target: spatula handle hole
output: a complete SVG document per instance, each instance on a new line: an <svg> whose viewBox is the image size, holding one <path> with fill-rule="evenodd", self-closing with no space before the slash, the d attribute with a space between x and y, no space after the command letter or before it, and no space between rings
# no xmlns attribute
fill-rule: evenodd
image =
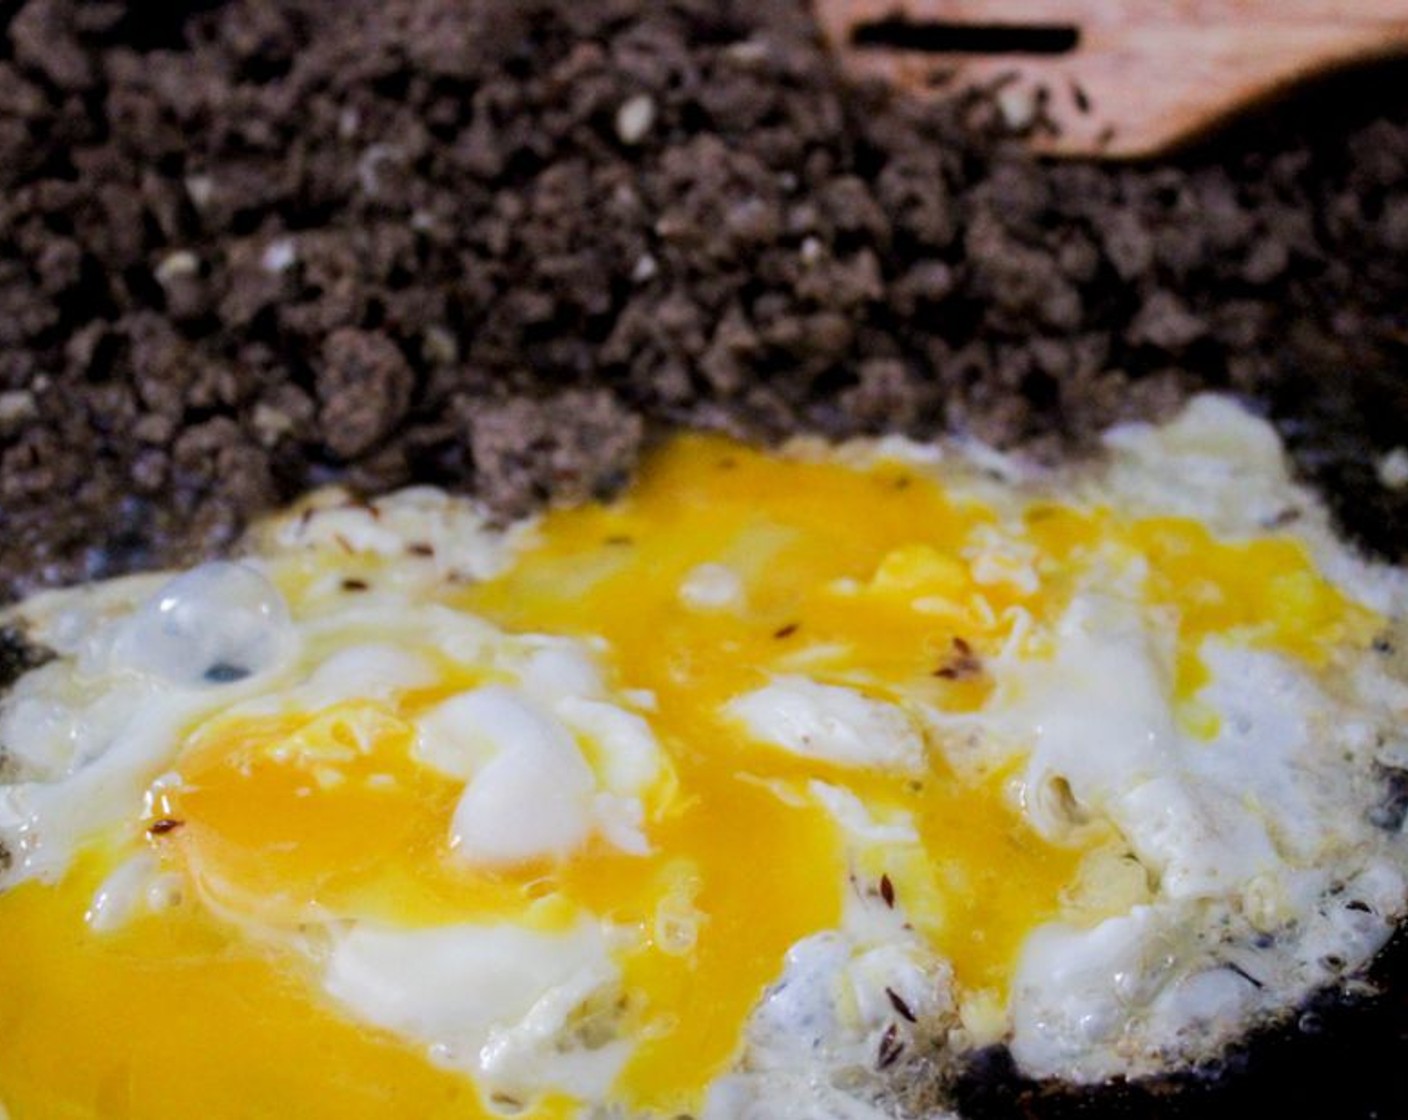
<svg viewBox="0 0 1408 1120"><path fill-rule="evenodd" d="M938 54L1011 55L1062 55L1076 50L1080 42L1080 28L1065 24L982 24L933 21L915 21L893 16L884 19L860 23L851 32L851 44L858 49L893 50Z"/></svg>

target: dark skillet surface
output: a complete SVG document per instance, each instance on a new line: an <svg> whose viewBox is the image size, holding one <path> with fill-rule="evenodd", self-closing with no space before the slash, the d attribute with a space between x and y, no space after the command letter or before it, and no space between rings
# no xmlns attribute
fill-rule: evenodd
<svg viewBox="0 0 1408 1120"><path fill-rule="evenodd" d="M315 483L341 478L374 490L419 480L472 489L512 513L553 495L610 492L652 429L682 422L756 434L966 431L1059 454L1121 416L1158 414L1190 389L1232 389L1268 412L1351 536L1387 558L1408 553L1408 491L1385 491L1374 473L1379 456L1408 438L1408 68L1390 67L1332 82L1159 167L1042 167L971 138L951 119L840 90L798 6L785 0L510 4L417 0L190 0L170 5L0 0L0 389L16 393L0 420L0 599L27 587L171 562L227 547L247 518ZM961 1079L957 1099L972 1117L1329 1115L1408 1118L1408 938L1398 937L1374 970L1384 995L1351 1001L1329 994L1289 1025L1261 1033L1211 1075L1072 1093L1022 1082L997 1051ZM621 142L614 109L640 93L655 99L658 119L640 145ZM271 280L259 260L282 237L297 243L300 265ZM373 198L365 188L366 153L400 145Z"/></svg>
<svg viewBox="0 0 1408 1120"><path fill-rule="evenodd" d="M1289 1025L1265 1030L1209 1070L1149 1084L1103 1087L1083 1092L1033 1083L1015 1076L1005 1050L984 1054L962 1078L956 1096L964 1116L976 1118L1039 1117L1043 1120L1093 1118L1310 1117L1400 1118L1408 1115L1408 1083L1403 1056L1408 1048L1408 1003L1401 994L1408 975L1408 937L1400 934L1381 956L1373 974L1387 989L1380 997L1351 1000L1328 993L1315 999Z"/></svg>

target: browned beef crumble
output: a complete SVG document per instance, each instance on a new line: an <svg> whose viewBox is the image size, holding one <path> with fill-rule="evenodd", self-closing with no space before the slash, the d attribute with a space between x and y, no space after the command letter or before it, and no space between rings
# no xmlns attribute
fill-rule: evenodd
<svg viewBox="0 0 1408 1120"><path fill-rule="evenodd" d="M1079 448L1113 419L1159 414L1196 387L1239 391L1279 419L1305 472L1322 483L1347 525L1383 553L1408 555L1408 492L1379 485L1375 457L1408 441L1408 70L1389 67L1313 93L1175 161L1129 168L1040 163L994 137L989 103L920 107L840 83L799 0L280 0L0 0L0 602L29 588L202 555L228 546L251 516L327 480L375 491L418 480L476 492L508 516L546 499L613 493L651 432L684 423L771 439L792 432L962 431L1047 454ZM1392 996L1359 1007L1331 998L1310 1027L1268 1033L1216 1079L1075 1095L1021 1082L996 1053L955 1090L970 1116L1318 1114L1408 1116L1408 970L1401 945L1383 959Z"/></svg>

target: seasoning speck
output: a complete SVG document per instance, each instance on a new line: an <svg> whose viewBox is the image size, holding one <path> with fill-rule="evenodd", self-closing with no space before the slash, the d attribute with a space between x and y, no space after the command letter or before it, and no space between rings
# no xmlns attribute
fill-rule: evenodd
<svg viewBox="0 0 1408 1120"><path fill-rule="evenodd" d="M638 94L627 99L617 110L615 121L616 134L622 143L633 146L642 142L654 124L656 116L656 105L654 99L646 94Z"/></svg>
<svg viewBox="0 0 1408 1120"><path fill-rule="evenodd" d="M906 1001L890 987L885 988L886 995L893 1009L903 1018L909 1022L916 1022L916 1017Z"/></svg>
<svg viewBox="0 0 1408 1120"><path fill-rule="evenodd" d="M969 679L981 675L983 668L981 660L976 656L970 643L964 638L956 636L952 639L953 655L942 665L934 671L933 675L942 679L954 681Z"/></svg>
<svg viewBox="0 0 1408 1120"><path fill-rule="evenodd" d="M898 1037L897 1027L892 1023L886 1030L880 1041L877 1056L877 1069L883 1070L894 1064L904 1050L904 1043Z"/></svg>
<svg viewBox="0 0 1408 1120"><path fill-rule="evenodd" d="M879 885L880 894L887 907L893 909L895 901L895 891L891 880L888 874L882 874Z"/></svg>

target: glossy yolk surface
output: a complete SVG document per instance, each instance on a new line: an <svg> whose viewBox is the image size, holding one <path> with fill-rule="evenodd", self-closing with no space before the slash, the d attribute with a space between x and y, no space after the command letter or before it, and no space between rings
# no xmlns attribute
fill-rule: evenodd
<svg viewBox="0 0 1408 1120"><path fill-rule="evenodd" d="M431 704L475 682L473 669L449 668L437 689L311 711L212 719L192 732L175 763L182 777L125 836L101 838L58 887L28 883L0 896L0 1093L14 1119L130 1116L471 1117L481 1112L467 1077L433 1067L414 1045L347 1021L320 994L313 964L289 942L326 920L371 919L410 927L479 920L563 929L587 911L634 933L619 957L629 1001L624 1027L637 1043L615 1090L626 1103L670 1114L698 1107L703 1087L730 1064L746 1017L796 940L839 924L848 874L872 891L884 875L914 923L952 963L961 990L1002 996L1022 938L1067 905L1084 852L1041 842L1005 798L1002 772L963 782L931 751L927 773L901 776L807 760L754 740L722 711L728 700L793 672L902 704L976 712L993 691L987 664L1005 644L1020 611L1041 623L1057 619L1090 564L1146 561L1145 599L1177 628L1180 700L1206 679L1196 648L1207 634L1223 634L1319 664L1332 644L1367 632L1368 618L1319 577L1301 547L1281 538L1222 544L1191 520L1125 518L1110 510L1031 505L1016 530L1038 578L1034 586L994 560L979 580L976 542L999 524L993 509L956 500L912 466L886 462L866 469L776 458L709 437L682 437L657 454L621 502L549 513L535 545L501 578L445 597L510 629L606 638L613 686L651 692L650 724L670 759L671 777L647 799L648 857L627 856L595 840L567 858L483 872L450 859L446 836L460 785L415 763L413 720ZM184 902L99 935L83 916L105 873L143 842L184 882ZM854 849L806 790L814 779L855 792L878 815L910 813L922 842L910 850ZM682 602L680 588L701 564L724 565L740 579L738 600L708 610ZM571 1115L572 1103L549 1094L534 1115ZM180 823L136 842L157 819Z"/></svg>
<svg viewBox="0 0 1408 1120"><path fill-rule="evenodd" d="M12 1120L143 1120L155 1117L266 1117L294 1115L322 1120L415 1116L447 1120L480 1114L474 1089L463 1077L432 1067L415 1049L345 1021L317 995L316 978L292 956L244 938L239 927L226 927L192 907L143 916L101 937L87 931L83 915L106 870L106 859L90 856L75 868L58 892L35 882L20 885L0 902L0 967L4 996L0 1001L0 1093Z"/></svg>

